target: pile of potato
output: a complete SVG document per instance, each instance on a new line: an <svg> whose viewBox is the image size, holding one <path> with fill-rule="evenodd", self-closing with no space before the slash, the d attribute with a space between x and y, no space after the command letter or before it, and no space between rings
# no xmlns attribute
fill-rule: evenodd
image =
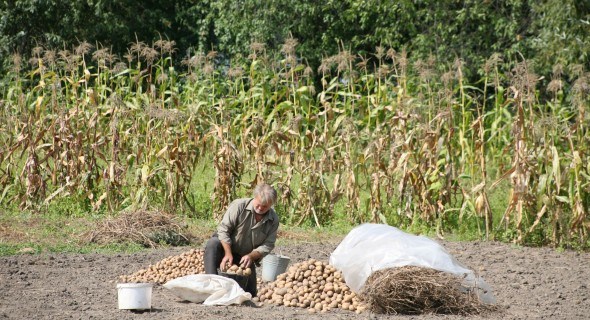
<svg viewBox="0 0 590 320"><path fill-rule="evenodd" d="M130 275L124 275L119 277L120 282L127 283L155 283L162 284L173 279L183 276L193 274L201 274L205 272L204 267L204 251L202 250L193 249L176 256L170 256L144 269L142 269Z"/></svg>
<svg viewBox="0 0 590 320"><path fill-rule="evenodd" d="M309 312L326 312L336 308L353 311L359 313L367 309L367 307L346 284L340 271L338 271L332 266L320 261L311 259L291 266L286 272L278 276L276 281L263 284L258 293L257 299L262 303L269 303L295 307L308 308Z"/></svg>
<svg viewBox="0 0 590 320"><path fill-rule="evenodd" d="M250 276L251 274L251 270L249 267L245 268L242 267L238 265L232 265L226 270L225 271L226 273L231 274L235 274L241 276Z"/></svg>

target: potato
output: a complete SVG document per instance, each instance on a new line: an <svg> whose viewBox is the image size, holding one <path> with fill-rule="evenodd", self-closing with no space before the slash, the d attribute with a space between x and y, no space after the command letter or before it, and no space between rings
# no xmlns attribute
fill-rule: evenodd
<svg viewBox="0 0 590 320"><path fill-rule="evenodd" d="M348 287L344 281L340 272L328 264L314 259L312 259L290 266L287 272L278 276L276 281L272 282L264 283L263 286L268 294L272 292L273 298L268 303L280 304L293 307L304 307L313 312L327 312L335 308L340 308L344 310L357 311L364 306L356 296Z"/></svg>
<svg viewBox="0 0 590 320"><path fill-rule="evenodd" d="M192 249L177 256L171 256L163 259L156 263L138 271L130 275L120 277L121 281L130 282L149 282L162 283L184 275L204 273L203 256L204 251L201 250Z"/></svg>

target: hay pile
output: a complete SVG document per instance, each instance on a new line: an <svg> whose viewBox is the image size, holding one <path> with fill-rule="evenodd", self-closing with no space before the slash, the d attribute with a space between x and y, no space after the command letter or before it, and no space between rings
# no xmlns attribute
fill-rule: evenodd
<svg viewBox="0 0 590 320"><path fill-rule="evenodd" d="M146 247L155 247L160 243L164 243L174 245L186 245L190 243L189 237L182 232L184 228L176 222L176 218L170 214L158 211L132 211L128 212L124 212L113 218L108 218L87 235L88 242L103 244L114 242L133 242L138 243Z"/></svg>
<svg viewBox="0 0 590 320"><path fill-rule="evenodd" d="M431 313L468 315L477 314L486 309L480 302L475 292L468 290L461 286L461 278L451 274L428 268L412 266L405 266L396 268L390 268L373 272L366 282L360 294L360 298L368 304L370 309L375 313L396 314L424 314Z"/></svg>

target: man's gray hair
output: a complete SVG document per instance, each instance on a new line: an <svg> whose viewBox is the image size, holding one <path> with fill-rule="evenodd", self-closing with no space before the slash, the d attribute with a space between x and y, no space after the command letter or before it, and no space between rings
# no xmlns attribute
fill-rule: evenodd
<svg viewBox="0 0 590 320"><path fill-rule="evenodd" d="M253 192L254 197L259 197L260 201L265 204L269 204L273 205L276 203L277 199L277 193L275 189L271 186L267 184L263 183L262 184L258 184L254 190L254 194Z"/></svg>

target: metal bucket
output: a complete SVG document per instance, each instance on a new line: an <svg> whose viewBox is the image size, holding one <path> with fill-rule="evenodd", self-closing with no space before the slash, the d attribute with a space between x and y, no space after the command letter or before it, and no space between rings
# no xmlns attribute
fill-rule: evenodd
<svg viewBox="0 0 590 320"><path fill-rule="evenodd" d="M270 254L263 258L262 263L262 281L275 281L278 275L286 272L288 266L290 261L290 258L286 256Z"/></svg>

